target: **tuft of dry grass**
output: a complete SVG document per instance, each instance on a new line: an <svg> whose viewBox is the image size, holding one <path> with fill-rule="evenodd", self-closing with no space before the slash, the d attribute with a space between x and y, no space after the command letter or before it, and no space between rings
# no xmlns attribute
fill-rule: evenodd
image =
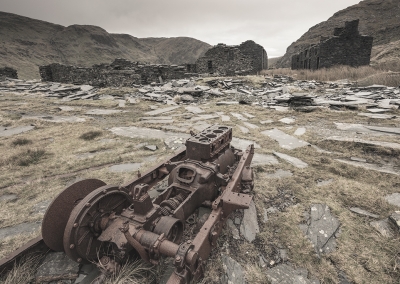
<svg viewBox="0 0 400 284"><path fill-rule="evenodd" d="M90 132L83 133L79 138L87 141L92 140L93 140L98 137L102 135L102 132L100 131L88 131Z"/></svg>
<svg viewBox="0 0 400 284"><path fill-rule="evenodd" d="M400 62L381 63L374 66L363 66L359 67L341 66L337 66L330 68L324 68L317 70L293 70L286 68L267 70L262 71L262 75L287 75L299 80L333 81L342 80L347 79L351 81L357 81L361 87L374 84L398 87L400 84Z"/></svg>
<svg viewBox="0 0 400 284"><path fill-rule="evenodd" d="M28 149L15 155L11 157L8 161L10 164L20 166L27 167L33 164L37 164L45 157L46 153L46 151L42 149L38 149L30 150L32 149Z"/></svg>
<svg viewBox="0 0 400 284"><path fill-rule="evenodd" d="M153 267L141 260L131 261L128 260L126 263L121 266L121 270L116 274L114 274L106 278L103 284L130 284L151 283L155 280L155 276Z"/></svg>
<svg viewBox="0 0 400 284"><path fill-rule="evenodd" d="M44 256L43 254L31 254L24 257L17 263L16 263L12 269L1 282L4 284L29 283L33 283L31 282L34 281L37 268L38 268Z"/></svg>
<svg viewBox="0 0 400 284"><path fill-rule="evenodd" d="M12 145L15 147L16 146L22 146L30 144L32 144L32 140L24 138L18 138L12 141Z"/></svg>

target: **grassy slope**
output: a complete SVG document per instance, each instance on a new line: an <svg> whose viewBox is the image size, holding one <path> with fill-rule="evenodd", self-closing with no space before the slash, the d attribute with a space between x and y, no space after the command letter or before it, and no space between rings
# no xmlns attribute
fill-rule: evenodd
<svg viewBox="0 0 400 284"><path fill-rule="evenodd" d="M100 27L87 25L72 25L67 27L8 13L0 12L0 66L8 66L17 69L20 78L39 78L38 66L55 62L72 65L87 66L102 63L110 63L116 58L123 58L133 61L140 61L152 63L181 64L193 62L212 46L208 44L189 37L141 39L125 34L110 34Z"/></svg>

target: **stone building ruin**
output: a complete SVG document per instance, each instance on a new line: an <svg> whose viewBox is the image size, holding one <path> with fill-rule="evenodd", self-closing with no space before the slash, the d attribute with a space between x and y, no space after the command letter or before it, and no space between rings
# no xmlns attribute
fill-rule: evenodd
<svg viewBox="0 0 400 284"><path fill-rule="evenodd" d="M264 69L268 69L268 57L264 48L260 45L251 40L248 40L237 46L229 46L221 43L213 47L206 52L204 56L196 60L196 73L208 73L213 74L217 73L221 75L226 75L230 76L235 75L240 75L255 74Z"/></svg>
<svg viewBox="0 0 400 284"><path fill-rule="evenodd" d="M337 65L348 65L353 67L357 67L370 64L370 59L372 47L373 37L361 35L358 30L359 19L347 22L345 22L345 27L335 28L333 37L330 38L322 37L320 43L313 45L297 54L293 55L291 59L291 66L292 70L301 69L305 69L316 70L322 68L328 68Z"/></svg>
<svg viewBox="0 0 400 284"><path fill-rule="evenodd" d="M0 68L0 80L4 80L5 78L18 79L17 69L16 71L15 69L8 67L2 67L4 68Z"/></svg>

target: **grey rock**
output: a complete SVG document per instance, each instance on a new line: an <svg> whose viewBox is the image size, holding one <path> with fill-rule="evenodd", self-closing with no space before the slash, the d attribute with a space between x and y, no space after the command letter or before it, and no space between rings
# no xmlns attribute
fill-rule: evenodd
<svg viewBox="0 0 400 284"><path fill-rule="evenodd" d="M180 108L180 106L170 106L172 107L161 108L163 109L158 109L148 112L145 113L145 115L152 116L158 115L160 114L169 112L174 110Z"/></svg>
<svg viewBox="0 0 400 284"><path fill-rule="evenodd" d="M32 222L34 223L23 223L13 226L8 227L0 228L0 239L3 239L7 237L11 237L24 233L24 234L28 234L32 233L36 231L40 228L41 223Z"/></svg>
<svg viewBox="0 0 400 284"><path fill-rule="evenodd" d="M227 122L231 120L229 116L227 115L221 115L221 118L222 122Z"/></svg>
<svg viewBox="0 0 400 284"><path fill-rule="evenodd" d="M299 159L288 155L283 153L275 152L274 151L274 155L275 155L280 158L284 160L289 163L298 168L304 168L308 167L308 164L304 162Z"/></svg>
<svg viewBox="0 0 400 284"><path fill-rule="evenodd" d="M242 133L246 134L249 133L249 129L243 126L239 125L237 125L239 129L240 129Z"/></svg>
<svg viewBox="0 0 400 284"><path fill-rule="evenodd" d="M115 114L123 112L122 110L103 109L91 109L86 112L87 115L106 115Z"/></svg>
<svg viewBox="0 0 400 284"><path fill-rule="evenodd" d="M197 114L204 113L204 110L196 106L189 106L185 107L186 110L192 113Z"/></svg>
<svg viewBox="0 0 400 284"><path fill-rule="evenodd" d="M230 219L228 219L227 222L227 226L230 232L231 232L234 239L239 240L240 238L239 231L232 220Z"/></svg>
<svg viewBox="0 0 400 284"><path fill-rule="evenodd" d="M266 270L267 279L272 284L315 284L320 282L317 280L311 280L307 278L307 274L308 274L307 270L303 269L296 269L291 266L287 264L281 264Z"/></svg>
<svg viewBox="0 0 400 284"><path fill-rule="evenodd" d="M12 202L17 200L18 199L17 195L13 194L5 194L1 196L0 197L0 202Z"/></svg>
<svg viewBox="0 0 400 284"><path fill-rule="evenodd" d="M287 134L282 131L275 128L274 129L261 132L261 134L265 135L272 139L276 140L282 148L286 149L291 150L301 147L307 146L310 145L310 144L297 138Z"/></svg>
<svg viewBox="0 0 400 284"><path fill-rule="evenodd" d="M255 153L252 160L252 166L265 165L272 165L279 164L279 162L275 157L271 155Z"/></svg>
<svg viewBox="0 0 400 284"><path fill-rule="evenodd" d="M247 128L254 129L258 129L259 127L258 126L248 122L243 122L243 123Z"/></svg>
<svg viewBox="0 0 400 284"><path fill-rule="evenodd" d="M243 271L242 267L240 264L230 257L224 254L223 253L222 258L223 268L225 273L221 278L221 284L244 284L246 283L245 279L245 275Z"/></svg>
<svg viewBox="0 0 400 284"><path fill-rule="evenodd" d="M198 115L194 117L193 117L189 120L194 121L198 121L207 120L219 118L219 116L217 115L206 114L204 115Z"/></svg>
<svg viewBox="0 0 400 284"><path fill-rule="evenodd" d="M35 128L36 127L31 125L29 126L21 126L10 128L0 127L0 137L7 137L26 132L31 130Z"/></svg>
<svg viewBox="0 0 400 284"><path fill-rule="evenodd" d="M73 111L76 109L74 107L66 106L59 106L58 108L62 111L68 112L69 111Z"/></svg>
<svg viewBox="0 0 400 284"><path fill-rule="evenodd" d="M309 219L307 222L307 227L305 233L312 243L318 255L331 252L336 249L336 235L338 231L340 224L337 218L331 215L330 210L328 206L324 204L314 204L311 206Z"/></svg>
<svg viewBox="0 0 400 284"><path fill-rule="evenodd" d="M249 242L252 242L255 238L257 233L258 235L259 231L259 227L257 219L257 213L255 205L253 201L249 204L249 208L244 210L244 214L243 219L241 223L240 230L241 235Z"/></svg>
<svg viewBox="0 0 400 284"><path fill-rule="evenodd" d="M234 224L239 225L241 224L241 219L237 217L235 217L234 222Z"/></svg>
<svg viewBox="0 0 400 284"><path fill-rule="evenodd" d="M279 169L272 173L267 173L266 172L265 177L270 179L273 178L279 178L277 179L288 177L294 176L293 175L291 171L281 170L283 169Z"/></svg>
<svg viewBox="0 0 400 284"><path fill-rule="evenodd" d="M397 233L400 233L400 211L396 211L390 215L389 218L389 222Z"/></svg>
<svg viewBox="0 0 400 284"><path fill-rule="evenodd" d="M40 267L38 269L35 277L37 283L48 282L52 281L65 280L74 280L78 278L79 268L79 264L70 259L65 253L61 252L49 252Z"/></svg>
<svg viewBox="0 0 400 284"><path fill-rule="evenodd" d="M249 120L242 115L242 114L231 112L231 115L235 117L237 119L242 121L246 121Z"/></svg>
<svg viewBox="0 0 400 284"><path fill-rule="evenodd" d="M400 207L400 193L395 193L385 196L386 201L390 204L395 206Z"/></svg>
<svg viewBox="0 0 400 284"><path fill-rule="evenodd" d="M155 151L159 148L155 145L148 145L144 147L146 148L145 149L153 151Z"/></svg>
<svg viewBox="0 0 400 284"><path fill-rule="evenodd" d="M254 141L239 138L233 137L232 139L231 145L238 149L245 150L250 144L254 144L254 148L257 149L262 147Z"/></svg>
<svg viewBox="0 0 400 284"><path fill-rule="evenodd" d="M370 222L370 225L378 231L382 236L387 237L392 237L393 235L392 229L390 226L389 220L388 218L380 220Z"/></svg>
<svg viewBox="0 0 400 284"><path fill-rule="evenodd" d="M264 124L269 124L275 122L272 120L263 120L265 121L260 121L261 124L266 125Z"/></svg>
<svg viewBox="0 0 400 284"><path fill-rule="evenodd" d="M129 172L136 171L140 169L141 165L140 163L128 163L124 164L114 165L108 168L112 172L118 173L125 172Z"/></svg>
<svg viewBox="0 0 400 284"><path fill-rule="evenodd" d="M365 116L370 118L379 119L391 119L396 118L396 115L381 114L367 113L358 113L359 116Z"/></svg>
<svg viewBox="0 0 400 284"><path fill-rule="evenodd" d="M283 118L279 120L281 122L287 124L291 124L295 122L295 119L288 117L284 118Z"/></svg>
<svg viewBox="0 0 400 284"><path fill-rule="evenodd" d="M351 210L349 211L351 211L360 215L362 215L374 218L376 219L379 218L379 215L373 214L367 211L357 207L353 207L349 209Z"/></svg>
<svg viewBox="0 0 400 284"><path fill-rule="evenodd" d="M294 135L299 136L301 136L305 134L306 132L306 128L302 127L301 128L297 128L294 134Z"/></svg>
<svg viewBox="0 0 400 284"><path fill-rule="evenodd" d="M51 202L51 200L45 200L43 201L38 203L33 206L33 208L32 208L34 213L44 214L46 211Z"/></svg>

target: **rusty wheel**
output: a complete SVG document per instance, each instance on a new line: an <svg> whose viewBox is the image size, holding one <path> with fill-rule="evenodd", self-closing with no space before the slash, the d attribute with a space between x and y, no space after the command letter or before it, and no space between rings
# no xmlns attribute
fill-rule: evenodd
<svg viewBox="0 0 400 284"><path fill-rule="evenodd" d="M64 251L63 241L63 237L66 225L73 209L82 199L95 189L105 185L103 181L96 179L86 179L75 183L63 190L51 203L44 216L42 224L42 236L45 243L49 248L55 251Z"/></svg>
<svg viewBox="0 0 400 284"><path fill-rule="evenodd" d="M120 214L124 208L128 207L132 204L132 200L126 191L119 190L118 186L112 185L107 185L99 188L88 195L73 209L64 232L64 249L67 255L72 259L80 263L94 261L100 259L106 249L101 241L97 239L100 235L105 221L111 213Z"/></svg>

